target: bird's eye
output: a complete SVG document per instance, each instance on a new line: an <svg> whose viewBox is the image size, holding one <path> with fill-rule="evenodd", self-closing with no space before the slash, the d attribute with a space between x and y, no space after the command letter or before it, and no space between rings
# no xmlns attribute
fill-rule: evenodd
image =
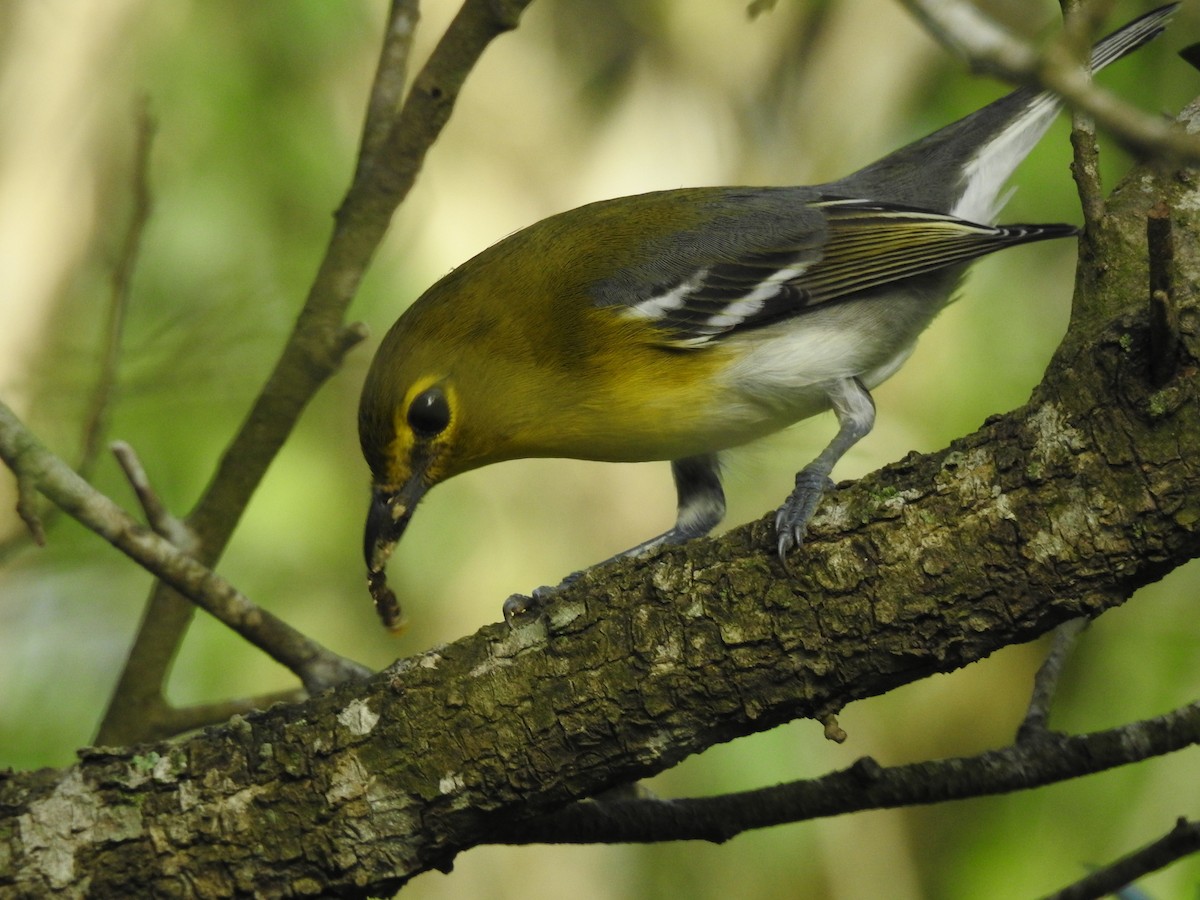
<svg viewBox="0 0 1200 900"><path fill-rule="evenodd" d="M434 386L418 394L411 403L407 415L408 424L416 436L430 438L439 434L448 426L451 416L449 404L444 392L440 387Z"/></svg>

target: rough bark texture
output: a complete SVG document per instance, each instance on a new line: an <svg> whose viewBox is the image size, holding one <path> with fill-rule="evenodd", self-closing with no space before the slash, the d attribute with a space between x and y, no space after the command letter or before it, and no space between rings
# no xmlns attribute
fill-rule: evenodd
<svg viewBox="0 0 1200 900"><path fill-rule="evenodd" d="M1155 180L1141 173L1126 183L1100 239L1098 263L1080 280L1087 292L1072 331L1031 402L936 454L909 457L829 496L789 579L774 558L768 520L640 562L617 563L580 579L541 619L510 630L500 624L398 664L373 680L233 722L174 743L85 752L71 769L0 775L0 896L125 896L131 891L162 896L383 894L520 819L657 771L712 745L798 717L817 716L938 671L951 670L1080 615L1096 615L1200 552L1200 419L1196 290L1200 282L1200 209L1194 173ZM1160 199L1174 210L1174 297L1180 313L1181 362L1166 385L1152 386L1146 293L1145 212Z"/></svg>

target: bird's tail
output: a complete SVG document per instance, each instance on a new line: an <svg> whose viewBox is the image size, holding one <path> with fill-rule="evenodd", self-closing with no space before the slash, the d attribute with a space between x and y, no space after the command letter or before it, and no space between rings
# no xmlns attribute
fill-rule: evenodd
<svg viewBox="0 0 1200 900"><path fill-rule="evenodd" d="M1022 88L849 176L823 187L822 192L838 196L864 197L925 208L977 222L991 222L1003 203L1000 193L1009 176L1042 137L1061 107L1060 99L1048 92ZM1099 41L1092 50L1091 67L1093 73L1148 43L1162 32L1178 6L1177 2L1149 12Z"/></svg>

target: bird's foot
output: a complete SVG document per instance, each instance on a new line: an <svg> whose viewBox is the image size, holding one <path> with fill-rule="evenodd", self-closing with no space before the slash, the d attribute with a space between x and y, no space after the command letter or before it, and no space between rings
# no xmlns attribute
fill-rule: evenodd
<svg viewBox="0 0 1200 900"><path fill-rule="evenodd" d="M502 611L505 622L512 628L536 619L562 590L576 580L582 573L576 572L569 575L556 586L542 586L533 590L530 595L518 594L510 595L503 604Z"/></svg>
<svg viewBox="0 0 1200 900"><path fill-rule="evenodd" d="M806 468L796 475L794 489L779 509L775 519L777 538L777 553L785 569L789 570L787 557L790 551L802 545L811 519L825 492L834 486L827 473Z"/></svg>

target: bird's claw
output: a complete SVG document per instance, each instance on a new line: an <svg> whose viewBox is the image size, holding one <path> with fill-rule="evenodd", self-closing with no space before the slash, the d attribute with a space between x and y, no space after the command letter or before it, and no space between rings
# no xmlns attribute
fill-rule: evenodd
<svg viewBox="0 0 1200 900"><path fill-rule="evenodd" d="M793 491L778 510L775 519L777 538L777 552L783 568L791 575L787 557L789 553L803 545L809 522L826 491L833 487L833 482L826 474L810 471L806 469L797 474Z"/></svg>
<svg viewBox="0 0 1200 900"><path fill-rule="evenodd" d="M542 586L533 590L530 595L516 594L510 595L505 601L502 607L502 611L505 622L511 628L515 628L527 621L532 621L542 612L548 603L559 591L566 584L576 576L571 576L558 586Z"/></svg>
<svg viewBox="0 0 1200 900"><path fill-rule="evenodd" d="M518 626L522 620L536 612L537 604L535 597L521 594L512 594L503 602L502 611L505 622L512 629Z"/></svg>
<svg viewBox="0 0 1200 900"><path fill-rule="evenodd" d="M793 530L785 530L778 533L777 542L777 551L780 562L786 572L790 575L792 574L787 555L794 549L802 545L805 529L797 528Z"/></svg>

